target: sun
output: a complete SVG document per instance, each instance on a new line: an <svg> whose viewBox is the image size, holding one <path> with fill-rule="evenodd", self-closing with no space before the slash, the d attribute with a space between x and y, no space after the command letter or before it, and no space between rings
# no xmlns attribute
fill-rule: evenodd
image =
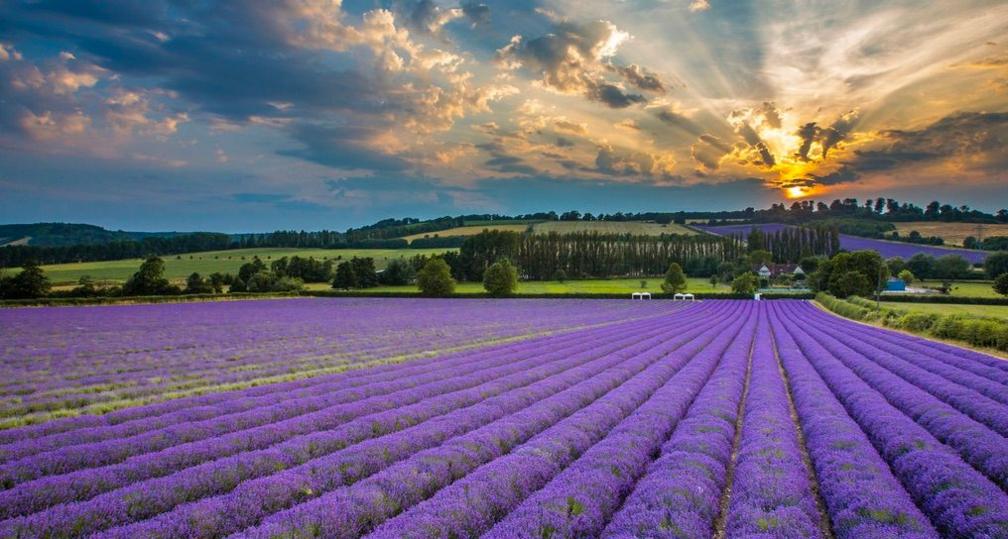
<svg viewBox="0 0 1008 539"><path fill-rule="evenodd" d="M811 190L803 186L793 186L785 188L785 196L789 199L795 199L802 198L809 195Z"/></svg>

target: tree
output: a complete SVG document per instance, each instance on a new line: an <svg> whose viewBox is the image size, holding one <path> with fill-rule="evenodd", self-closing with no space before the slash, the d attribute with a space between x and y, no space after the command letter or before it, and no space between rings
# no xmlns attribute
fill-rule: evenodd
<svg viewBox="0 0 1008 539"><path fill-rule="evenodd" d="M935 276L943 280L951 280L968 277L971 271L971 264L965 259L958 255L951 254L942 256L936 259L934 268Z"/></svg>
<svg viewBox="0 0 1008 539"><path fill-rule="evenodd" d="M1008 296L1008 273L1003 273L994 279L993 287L994 291L1001 295Z"/></svg>
<svg viewBox="0 0 1008 539"><path fill-rule="evenodd" d="M123 295L154 295L178 293L177 287L172 286L164 276L164 262L160 257L148 257L141 265L138 271L131 276L123 286Z"/></svg>
<svg viewBox="0 0 1008 539"><path fill-rule="evenodd" d="M344 261L337 266L334 279L332 284L332 288L348 290L352 288L356 288L358 284L357 278L352 265L349 261Z"/></svg>
<svg viewBox="0 0 1008 539"><path fill-rule="evenodd" d="M379 284L373 257L354 257L349 261L356 279L356 286L360 288L369 288L377 286Z"/></svg>
<svg viewBox="0 0 1008 539"><path fill-rule="evenodd" d="M803 257L799 263L799 267L808 275L813 273L817 271L820 263L821 259L820 257L812 256L806 256L808 257Z"/></svg>
<svg viewBox="0 0 1008 539"><path fill-rule="evenodd" d="M251 277L254 274L267 269L266 265L256 255L251 262L244 264L239 268L238 277L242 282L247 283Z"/></svg>
<svg viewBox="0 0 1008 539"><path fill-rule="evenodd" d="M566 272L562 269L558 269L554 272L553 279L563 284L567 279Z"/></svg>
<svg viewBox="0 0 1008 539"><path fill-rule="evenodd" d="M82 275L78 281L78 285L71 292L72 296L83 297L93 297L99 295L95 280L89 275Z"/></svg>
<svg viewBox="0 0 1008 539"><path fill-rule="evenodd" d="M433 297L443 297L451 295L454 291L456 281L452 278L449 266L442 258L434 257L427 261L417 274L417 284L420 291L423 295Z"/></svg>
<svg viewBox="0 0 1008 539"><path fill-rule="evenodd" d="M37 263L30 261L24 264L21 272L12 277L4 278L0 288L0 296L11 299L27 299L45 296L51 290L51 282Z"/></svg>
<svg viewBox="0 0 1008 539"><path fill-rule="evenodd" d="M388 285L407 285L415 278L415 271L412 265L403 259L393 259L387 264L385 270L378 275L378 279L381 284Z"/></svg>
<svg viewBox="0 0 1008 539"><path fill-rule="evenodd" d="M227 281L227 277L223 274L219 272L215 272L210 274L208 279L210 287L212 288L213 292L218 294L223 292L223 288Z"/></svg>
<svg viewBox="0 0 1008 539"><path fill-rule="evenodd" d="M837 276L831 280L830 288L830 292L837 297L844 298L854 295L869 297L874 289L871 283L864 274L858 271L847 271Z"/></svg>
<svg viewBox="0 0 1008 539"><path fill-rule="evenodd" d="M934 277L934 270L936 261L934 257L923 253L918 253L909 258L906 263L906 269L909 269L917 278L924 279Z"/></svg>
<svg viewBox="0 0 1008 539"><path fill-rule="evenodd" d="M187 294L205 294L214 292L214 287L196 271L187 277L185 292Z"/></svg>
<svg viewBox="0 0 1008 539"><path fill-rule="evenodd" d="M915 279L915 277L911 271L906 268L898 273L898 277L907 284L911 284Z"/></svg>
<svg viewBox="0 0 1008 539"><path fill-rule="evenodd" d="M746 272L734 278L731 283L731 289L734 294L746 295L750 295L756 292L758 284L758 279L757 275L751 272Z"/></svg>
<svg viewBox="0 0 1008 539"><path fill-rule="evenodd" d="M664 280L661 287L664 292L670 294L680 293L686 289L687 280L681 266L678 263L672 262L665 274Z"/></svg>
<svg viewBox="0 0 1008 539"><path fill-rule="evenodd" d="M759 249L761 250L754 250L749 253L749 255L751 262L754 266L759 267L763 265L771 263L773 260L773 256L770 251Z"/></svg>
<svg viewBox="0 0 1008 539"><path fill-rule="evenodd" d="M989 278L993 279L1003 274L1008 273L1008 251L1001 251L991 254L987 257L984 263L984 268L986 273Z"/></svg>
<svg viewBox="0 0 1008 539"><path fill-rule="evenodd" d="M483 286L490 295L494 297L502 297L512 295L517 286L517 268L507 259L503 259L491 265L484 273Z"/></svg>

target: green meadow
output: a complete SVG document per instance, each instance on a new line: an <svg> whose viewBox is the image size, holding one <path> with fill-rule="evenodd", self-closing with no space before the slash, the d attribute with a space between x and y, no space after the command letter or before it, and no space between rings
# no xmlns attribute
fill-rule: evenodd
<svg viewBox="0 0 1008 539"><path fill-rule="evenodd" d="M165 261L165 277L171 280L181 280L194 272L206 275L215 272L236 273L241 265L257 256L268 265L271 261L287 256L312 257L325 260L344 260L354 257L373 257L378 270L384 268L388 261L397 258L407 258L420 254L428 255L441 253L451 250L446 248L426 249L338 249L254 248L192 253L180 255L167 255L162 257ZM56 286L76 283L81 276L88 275L97 280L124 281L137 271L143 259L123 259L119 260L47 265L42 268Z"/></svg>

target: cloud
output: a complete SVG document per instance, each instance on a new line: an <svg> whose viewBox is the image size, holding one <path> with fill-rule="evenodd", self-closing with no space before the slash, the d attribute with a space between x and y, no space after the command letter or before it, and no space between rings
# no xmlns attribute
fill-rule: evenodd
<svg viewBox="0 0 1008 539"><path fill-rule="evenodd" d="M712 171L719 168L721 158L731 152L731 146L713 135L707 134L703 134L698 137L698 141L691 146L691 155L695 161L707 170Z"/></svg>
<svg viewBox="0 0 1008 539"><path fill-rule="evenodd" d="M410 162L393 152L387 139L388 132L378 127L369 125L355 125L333 126L305 123L299 123L291 128L291 135L304 146L300 149L282 150L278 153L286 156L302 158L325 166L348 170L403 171L410 168Z"/></svg>
<svg viewBox="0 0 1008 539"><path fill-rule="evenodd" d="M692 0L687 9L691 12L701 12L710 9L710 4L708 0Z"/></svg>
<svg viewBox="0 0 1008 539"><path fill-rule="evenodd" d="M613 67L617 72L621 74L628 83L642 90L663 93L667 90L664 83L657 74L641 66L635 64L631 64L625 67Z"/></svg>
<svg viewBox="0 0 1008 539"><path fill-rule="evenodd" d="M703 132L703 128L695 122L686 116L670 108L666 107L658 110L655 115L659 120L668 125L694 136L700 136Z"/></svg>
<svg viewBox="0 0 1008 539"><path fill-rule="evenodd" d="M510 70L523 68L535 74L540 85L548 89L565 94L580 94L593 101L602 103L612 108L624 108L634 104L647 102L647 98L642 95L628 92L623 85L628 84L643 90L664 92L664 86L656 74L640 66L634 65L623 67L613 65L612 60L620 46L630 38L629 34L620 30L612 22L600 20L582 24L561 22L554 24L551 32L539 37L528 39L516 34L508 44L497 51L497 64L503 68ZM615 73L621 78L615 81L607 80L606 73Z"/></svg>
<svg viewBox="0 0 1008 539"><path fill-rule="evenodd" d="M432 0L420 0L414 7L409 17L410 22L412 27L423 32L436 35L440 33L443 26L455 19L461 18L464 14L464 8L443 8L434 3Z"/></svg>
<svg viewBox="0 0 1008 539"><path fill-rule="evenodd" d="M654 179L674 179L678 177L674 174L675 161L670 154L658 154L615 148L609 145L602 145L598 149L595 161L596 168L601 172L611 175L649 178Z"/></svg>
<svg viewBox="0 0 1008 539"><path fill-rule="evenodd" d="M488 5L476 1L469 0L462 2L461 7L464 15L476 26L490 23L491 17L491 11Z"/></svg>

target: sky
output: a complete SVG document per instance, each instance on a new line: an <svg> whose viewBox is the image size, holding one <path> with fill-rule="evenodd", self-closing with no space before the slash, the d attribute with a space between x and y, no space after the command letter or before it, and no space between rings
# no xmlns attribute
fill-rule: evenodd
<svg viewBox="0 0 1008 539"><path fill-rule="evenodd" d="M1008 205L1008 2L640 0L379 1L39 0L0 2L0 223L51 221L84 222L126 230L267 231L277 229L342 229L392 217L577 210L590 212L742 209L789 200L884 196L924 203L934 199L993 212Z"/></svg>

